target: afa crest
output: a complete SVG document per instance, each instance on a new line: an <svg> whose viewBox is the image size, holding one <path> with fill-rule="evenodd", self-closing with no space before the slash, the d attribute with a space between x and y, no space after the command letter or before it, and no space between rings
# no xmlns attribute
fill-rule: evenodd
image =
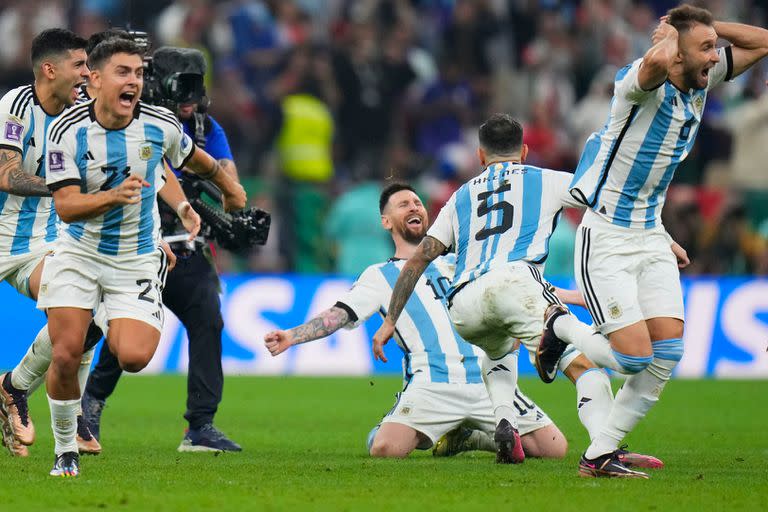
<svg viewBox="0 0 768 512"><path fill-rule="evenodd" d="M608 308L609 314L612 319L617 319L622 316L623 311L622 310L620 306L615 302L608 304Z"/></svg>
<svg viewBox="0 0 768 512"><path fill-rule="evenodd" d="M693 105L696 112L699 116L701 116L704 104L704 100L703 96L697 95L693 101Z"/></svg>
<svg viewBox="0 0 768 512"><path fill-rule="evenodd" d="M144 143L139 148L139 155L141 160L147 161L152 157L153 153L153 145L150 143Z"/></svg>

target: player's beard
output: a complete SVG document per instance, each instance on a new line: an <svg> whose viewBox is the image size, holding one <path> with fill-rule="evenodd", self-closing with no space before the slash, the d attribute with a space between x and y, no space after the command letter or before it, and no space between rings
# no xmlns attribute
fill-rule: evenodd
<svg viewBox="0 0 768 512"><path fill-rule="evenodd" d="M699 78L703 68L702 66L691 67L685 66L683 72L684 86L688 89L701 90L706 88L709 80L709 75L707 75L707 82L702 85L699 81Z"/></svg>
<svg viewBox="0 0 768 512"><path fill-rule="evenodd" d="M414 245L418 245L426 235L426 227L423 222L419 227L419 231L414 231L413 229L409 229L407 224L403 224L399 231L402 238L409 243Z"/></svg>

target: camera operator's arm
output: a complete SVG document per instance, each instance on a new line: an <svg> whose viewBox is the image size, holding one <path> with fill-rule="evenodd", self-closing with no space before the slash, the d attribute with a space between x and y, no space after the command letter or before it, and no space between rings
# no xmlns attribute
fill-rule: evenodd
<svg viewBox="0 0 768 512"><path fill-rule="evenodd" d="M241 184L227 172L222 172L222 165L202 149L196 148L190 159L186 163L185 167L204 179L208 179L218 187L222 192L222 203L226 211L236 210L244 208L246 204L246 194Z"/></svg>
<svg viewBox="0 0 768 512"><path fill-rule="evenodd" d="M164 161L166 184L158 193L161 199L176 212L184 227L190 234L189 240L193 241L199 232L201 225L201 219L189 203L177 177Z"/></svg>

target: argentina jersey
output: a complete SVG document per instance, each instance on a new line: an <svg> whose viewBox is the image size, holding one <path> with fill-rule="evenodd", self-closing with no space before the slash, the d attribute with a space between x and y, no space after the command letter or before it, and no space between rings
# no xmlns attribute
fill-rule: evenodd
<svg viewBox="0 0 768 512"><path fill-rule="evenodd" d="M49 115L42 109L32 85L27 85L12 90L0 99L0 149L21 152L23 173L45 177L43 158L46 145L45 131L58 116ZM57 238L58 219L50 197L22 197L0 191L0 257L24 254L38 249L47 243L53 242Z"/></svg>
<svg viewBox="0 0 768 512"><path fill-rule="evenodd" d="M447 308L446 299L452 275L452 255L437 259L429 265L417 283L396 324L395 339L404 354L403 369L405 382L479 384L482 380L477 350L458 335L453 326ZM392 292L405 260L392 259L387 262L370 266L361 275L350 290L336 305L347 311L355 328L376 313L385 316Z"/></svg>
<svg viewBox="0 0 768 512"><path fill-rule="evenodd" d="M653 90L645 91L639 86L638 73L643 59L639 59L617 72L609 117L602 130L591 135L586 143L571 184L571 195L612 224L626 228L649 229L661 225L661 213L669 184L679 163L685 159L693 146L706 102L707 91L725 80L730 80L733 68L731 46L718 49L720 61L710 70L707 89L682 91L668 80Z"/></svg>
<svg viewBox="0 0 768 512"><path fill-rule="evenodd" d="M567 193L572 174L516 163L505 162L491 164L479 175L460 187L443 207L427 234L438 240L456 254L456 268L453 289L473 280L494 268L518 261L522 261L535 265L543 264L548 254L550 237L556 226L560 213L564 206L578 205Z"/></svg>
<svg viewBox="0 0 768 512"><path fill-rule="evenodd" d="M47 135L48 143L45 161L46 181L51 190L73 185L79 186L82 193L93 194L118 187L130 174L144 179L150 186L142 188L141 201L137 204L116 206L103 214L90 219L74 222L62 229L62 241L79 241L78 247L104 255L117 256L146 254L155 250L159 241L159 216L156 203L156 194L162 186L164 174L163 157L167 157L172 164L181 167L193 155L194 145L172 113L166 109L138 103L130 124L123 129L113 130L103 128L96 119L94 111L94 100L75 106L51 125Z"/></svg>

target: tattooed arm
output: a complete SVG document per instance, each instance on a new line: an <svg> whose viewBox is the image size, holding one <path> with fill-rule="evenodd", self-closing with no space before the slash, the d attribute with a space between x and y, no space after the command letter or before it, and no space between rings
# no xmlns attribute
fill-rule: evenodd
<svg viewBox="0 0 768 512"><path fill-rule="evenodd" d="M322 312L316 317L301 325L288 330L278 330L270 332L264 337L265 345L273 357L283 352L292 346L325 337L335 332L350 322L349 312L339 307L335 306Z"/></svg>
<svg viewBox="0 0 768 512"><path fill-rule="evenodd" d="M387 315L381 327L373 337L373 350L375 357L387 363L383 350L383 347L393 335L396 323L400 315L413 291L416 284L430 262L445 252L447 248L438 240L430 236L426 236L417 247L416 252L405 264L400 273L392 293Z"/></svg>
<svg viewBox="0 0 768 512"><path fill-rule="evenodd" d="M51 196L51 193L42 177L25 173L22 168L22 156L21 152L15 149L0 149L0 190L12 194L20 196Z"/></svg>

